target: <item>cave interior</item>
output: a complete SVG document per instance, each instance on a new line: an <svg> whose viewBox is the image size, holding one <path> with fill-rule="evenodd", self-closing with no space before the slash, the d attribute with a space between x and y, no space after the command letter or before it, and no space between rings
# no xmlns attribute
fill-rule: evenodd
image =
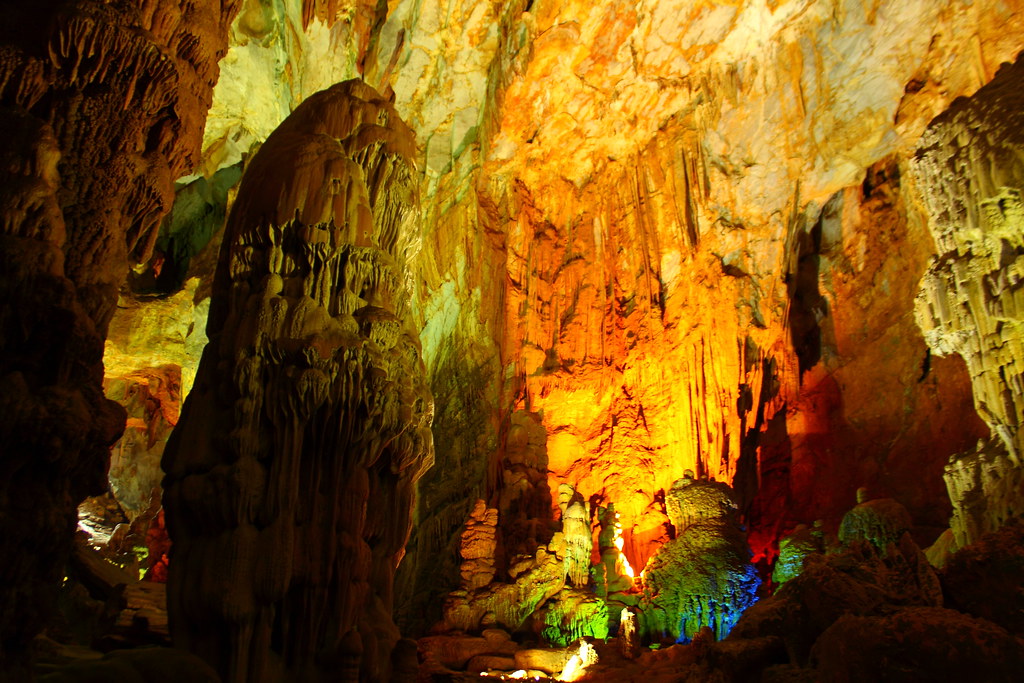
<svg viewBox="0 0 1024 683"><path fill-rule="evenodd" d="M76 0L2 1L0 20L0 680L247 683L532 680L749 682L1019 680L1024 657L1024 0Z"/></svg>

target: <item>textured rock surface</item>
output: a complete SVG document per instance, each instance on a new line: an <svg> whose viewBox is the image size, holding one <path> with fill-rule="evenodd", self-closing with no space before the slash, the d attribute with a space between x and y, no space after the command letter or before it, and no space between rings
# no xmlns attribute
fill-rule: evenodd
<svg viewBox="0 0 1024 683"><path fill-rule="evenodd" d="M419 651L426 668L440 671L463 668L472 659L485 655L511 657L519 648L511 639L507 633L498 629L486 629L480 636L448 635L428 636L419 640Z"/></svg>
<svg viewBox="0 0 1024 683"><path fill-rule="evenodd" d="M728 486L720 483L685 478L673 484L669 495L674 500L668 504L669 515L677 525L677 536L661 547L645 568L643 597L640 602L643 630L654 642L667 638L679 642L691 642L702 628L709 628L719 641L727 635L743 612L756 601L756 593L760 580L750 562L750 553L745 536L739 525L735 505Z"/></svg>
<svg viewBox="0 0 1024 683"><path fill-rule="evenodd" d="M802 574L785 584L771 597L757 603L742 616L730 636L730 640L754 640L770 636L783 639L789 663L802 667L808 663L812 648L822 633L844 614L875 616L887 614L897 606L940 607L943 601L937 578L921 552L905 535L906 542L890 547L883 556L866 543L857 544L839 553L825 556L814 553L806 558Z"/></svg>
<svg viewBox="0 0 1024 683"><path fill-rule="evenodd" d="M168 603L174 640L212 663L227 681L271 681L310 676L321 669L340 669L365 680L388 680L392 650L399 636L390 618L393 576L408 537L414 481L432 464L431 401L408 311L407 262L419 240L412 135L391 106L366 85L352 80L311 97L269 138L247 170L224 237L207 330L210 340L179 424L165 452L167 521L172 543Z"/></svg>
<svg viewBox="0 0 1024 683"><path fill-rule="evenodd" d="M566 546L562 533L557 533L549 545L537 547L533 555L517 555L508 569L507 582L502 577L479 588L454 590L445 598L443 613L445 626L464 631L476 631L482 627L499 625L513 631L519 630L534 613L562 591L566 586Z"/></svg>
<svg viewBox="0 0 1024 683"><path fill-rule="evenodd" d="M459 584L459 533L475 499L499 511L495 571L551 541L563 484L579 493L584 513L614 504L621 517L624 557L639 571L670 537L665 495L686 470L730 484L760 560L770 559L776 538L799 523L821 518L834 530L858 485L903 504L930 538L948 523L941 469L954 452L947 479L960 545L1018 513L1020 408L1015 313L1019 189L1015 120L1020 110L1013 68L982 88L1024 45L1024 8L1018 0L791 0L547 2L270 0L206 3L190 0L8 2L0 23L0 101L47 123L6 126L17 161L5 169L5 226L4 273L2 435L14 448L2 505L16 509L13 538L40 539L39 559L3 570L56 580L64 541L48 529L70 528L73 502L102 484L100 464L120 418L99 392L99 351L129 258L146 258L170 203L172 182L201 165L208 176L182 195L230 170L314 91L360 74L409 122L418 139L405 153L420 164L422 248L408 251L401 283L438 409L434 427L438 466L424 478L400 599L409 627L422 629L438 617L439 596ZM157 256L177 278L194 245L193 233L174 231ZM201 158L195 154L221 47L231 45L215 90ZM388 336L389 322L370 310L356 325L376 341ZM356 651L376 648L365 633L337 646L351 675ZM918 325L911 313L919 279L937 245L940 256L925 282ZM254 304L251 311L273 327L279 320ZM34 514L53 500L65 513ZM201 233L217 221L196 216Z"/></svg>
<svg viewBox="0 0 1024 683"><path fill-rule="evenodd" d="M39 678L41 683L74 683L84 681L120 681L124 683L169 683L185 680L201 683L218 683L220 679L215 671L206 663L197 657L181 650L166 648L142 648L144 649L116 651L95 662L74 664Z"/></svg>
<svg viewBox="0 0 1024 683"><path fill-rule="evenodd" d="M903 535L911 530L913 522L905 507L891 499L877 499L860 503L844 516L839 529L839 541L845 544L861 541L871 542L882 553L888 545L898 543Z"/></svg>
<svg viewBox="0 0 1024 683"><path fill-rule="evenodd" d="M842 682L870 680L905 681L973 679L996 682L1017 680L1024 657L1024 645L1011 634L994 624L947 609L918 607L902 610L891 616L869 617L845 615L822 634L811 655L823 680Z"/></svg>
<svg viewBox="0 0 1024 683"><path fill-rule="evenodd" d="M1021 287L1024 282L1024 202L1024 166L1020 163L1024 142L1020 127L1024 121L1024 63L1005 66L990 83L969 98L957 102L930 125L920 143L913 167L923 192L938 253L923 279L917 307L918 321L932 350L938 354L958 354L964 358L971 376L976 408L992 431L993 440L951 460L946 470L946 482L954 508L952 527L957 544L963 547L1024 511L1024 478L1020 456L1024 435L1024 388L1020 381L1024 350L1024 301Z"/></svg>
<svg viewBox="0 0 1024 683"><path fill-rule="evenodd" d="M462 536L462 544L460 550L463 562L460 568L463 589L471 591L491 583L495 575L495 560L497 543L496 532L498 513L496 509L488 509L484 501L479 500L475 505Z"/></svg>
<svg viewBox="0 0 1024 683"><path fill-rule="evenodd" d="M899 500L931 534L947 524L941 469L950 453L968 450L987 430L972 414L969 380L959 360L931 357L910 312L932 246L913 183L900 182L913 146L928 122L959 96L973 93L1022 48L1022 15L1015 2L835 2L828 0L602 3L400 1L387 7L282 1L246 4L234 27L205 142L209 167L232 163L310 93L342 75L359 74L393 100L418 135L427 235L414 263L413 313L423 324L423 354L439 409L434 428L438 465L423 481L412 545L400 582L405 624L423 630L437 615L427 607L458 580L458 539L472 500L482 498L499 510L501 533L511 556L548 542L560 484L570 484L590 503L615 505L621 516L625 556L639 570L668 536L660 495L687 469L734 485L758 556L768 557L781 531L821 517L834 529L857 485Z"/></svg>
<svg viewBox="0 0 1024 683"><path fill-rule="evenodd" d="M811 529L804 525L799 525L794 532L783 537L779 542L779 554L774 565L771 577L773 584L777 587L799 575L802 570L805 558L813 552L824 552L824 541L822 531L818 528Z"/></svg>
<svg viewBox="0 0 1024 683"><path fill-rule="evenodd" d="M0 471L0 554L5 558L0 579L5 587L0 602L0 668L19 667L28 653L27 640L38 630L55 597L71 544L77 504L88 494L102 493L109 449L124 425L124 412L102 397L102 343L130 260L147 258L158 226L173 197L172 179L185 174L197 163L203 125L236 3L165 0L117 3L69 0L34 4L6 3L0 11L0 104L2 108L2 249L0 323Z"/></svg>
<svg viewBox="0 0 1024 683"><path fill-rule="evenodd" d="M941 573L942 585L949 605L968 614L991 621L1019 636L1024 635L1024 597L1020 590L1024 574L1024 527L1018 519L996 532L985 535L978 541L955 554Z"/></svg>

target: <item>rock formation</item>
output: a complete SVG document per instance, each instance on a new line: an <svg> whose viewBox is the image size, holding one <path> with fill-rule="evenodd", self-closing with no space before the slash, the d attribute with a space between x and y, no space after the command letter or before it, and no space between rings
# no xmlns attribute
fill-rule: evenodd
<svg viewBox="0 0 1024 683"><path fill-rule="evenodd" d="M495 575L495 560L497 547L496 530L498 518L497 510L488 508L483 500L478 500L471 513L462 537L460 552L463 562L460 568L463 589L470 591L483 587L492 582Z"/></svg>
<svg viewBox="0 0 1024 683"><path fill-rule="evenodd" d="M951 453L968 450L988 430L971 412L970 380L960 360L931 355L909 311L932 248L907 160L926 125L958 96L972 94L1021 49L1021 14L1012 3L912 2L850 5L832 2L746 2L698 8L673 0L638 7L621 3L427 2L396 2L386 11L303 2L303 11L249 2L236 24L205 145L210 168L234 164L253 142L264 138L295 104L341 75L357 75L394 96L396 108L418 133L428 234L413 268L422 282L414 298L427 370L439 408L434 430L440 463L426 478L408 563L402 567L403 622L423 632L435 618L440 584L458 585L458 539L472 500L484 497L499 510L502 538L522 554L548 542L560 484L572 485L585 500L616 501L626 556L639 570L668 536L661 494L687 470L733 484L759 561L769 561L780 531L819 517L837 525L856 481L902 502L919 522L937 530L948 522L941 471Z"/></svg>
<svg viewBox="0 0 1024 683"><path fill-rule="evenodd" d="M919 323L934 354L959 354L966 362L971 377L976 409L991 429L992 441L952 458L946 469L946 481L954 511L951 524L956 542L961 548L1024 512L1024 474L1020 456L1024 440L1024 390L1020 380L1024 338L1024 301L1020 290L1024 280L1024 204L1021 199L1024 171L1020 159L1024 143L1020 128L1024 120L1024 63L1005 66L992 82L967 99L959 101L930 125L919 145L914 167L929 211L929 227L936 242L937 254L923 280L916 311Z"/></svg>
<svg viewBox="0 0 1024 683"><path fill-rule="evenodd" d="M130 261L148 258L160 221L173 203L173 179L190 172L197 162L203 126L237 1L211 3L198 0L151 0L116 4L94 0L68 0L35 4L6 3L0 11L0 113L2 117L2 273L0 280L0 470L0 556L6 557L0 575L0 676L14 676L28 656L28 643L51 608L71 546L77 505L86 495L103 493L110 446L124 427L124 411L102 395L102 345Z"/></svg>
<svg viewBox="0 0 1024 683"><path fill-rule="evenodd" d="M393 575L408 537L414 483L434 461L430 425L433 402L424 381L418 341L409 324L407 261L419 238L412 134L387 102L364 83L351 80L309 98L274 132L248 166L223 239L207 332L210 339L180 422L165 452L167 522L172 542L168 603L174 641L207 659L227 681L314 680L317 671L344 668L364 680L387 680L398 634L391 620Z"/></svg>
<svg viewBox="0 0 1024 683"><path fill-rule="evenodd" d="M627 568L645 569L650 609L657 593L709 621L748 603L745 591L710 586L725 573L749 587L750 558L762 576L812 572L784 583L785 615L808 640L792 658L779 631L717 642L705 625L682 656L676 648L637 657L636 667L695 666L711 676L749 679L770 664L778 677L843 672L842 638L861 633L877 657L894 653L893 633L958 630L1013 661L1010 640L944 612L893 576L905 570L935 589L904 528L936 564L1022 514L1019 282L1022 256L1020 134L1024 3L1020 0L644 0L484 3L474 0L43 0L0 8L0 217L0 557L15 557L0 569L0 677L25 665L24 653L61 579L78 500L103 489L108 447L129 420L112 458L109 485L128 518L114 540L137 546L147 524L157 570L183 571L169 589L178 636L231 676L314 678L320 666L348 679L411 676L410 653L386 614L394 602L403 634L419 636L440 620L477 632L501 623L518 639L614 633L620 611L641 601ZM195 376L212 291L211 336L194 398L168 451L168 525L180 541L170 562L154 495L163 445ZM912 596L840 621L806 606L835 582L871 599L879 585ZM374 90L364 114L310 114L324 90L355 77ZM493 632L459 665L501 669L515 649ZM822 572L816 534L784 534L814 520L849 547ZM973 566L953 574L974 618L991 619L967 588ZM427 461L428 386L437 407L431 430L437 465L413 483ZM407 122L387 132L353 123L363 115ZM414 525L391 593L410 506ZM878 497L848 511L856 485ZM708 556L706 576L677 570ZM395 207L420 221L396 228ZM864 677L881 673L850 658ZM239 197L226 236L223 217ZM865 589L862 575L887 575Z"/></svg>
<svg viewBox="0 0 1024 683"><path fill-rule="evenodd" d="M591 559L593 544L593 533L591 527L591 513L590 506L571 485L564 484L559 487L559 505L562 515L561 519L563 539L566 545L565 568L566 574L572 585L578 588L585 588L589 584Z"/></svg>
<svg viewBox="0 0 1024 683"><path fill-rule="evenodd" d="M844 516L839 528L838 536L841 543L848 544L857 541L866 541L871 543L880 551L884 551L887 545L898 543L901 537L912 529L913 522L905 507L891 499L860 500L858 496L858 504Z"/></svg>
<svg viewBox="0 0 1024 683"><path fill-rule="evenodd" d="M688 476L674 483L667 500L670 517L676 527L676 537L664 545L646 566L643 576L644 592L640 607L644 633L655 642L667 637L678 642L690 642L702 628L710 628L718 640L726 636L744 611L757 600L756 593L760 580L750 562L750 551L739 525L731 490L727 485L705 480L695 480Z"/></svg>
<svg viewBox="0 0 1024 683"><path fill-rule="evenodd" d="M449 628L464 631L473 631L492 626L500 626L512 631L519 631L535 613L566 587L566 560L568 556L563 533L558 531L547 545L537 547L533 555L515 555L507 568L507 582L502 576L489 583L477 586L473 579L464 582L463 588L451 592L444 602L444 623ZM471 518L464 539L474 534L475 520ZM470 561L463 564L464 571L469 568Z"/></svg>
<svg viewBox="0 0 1024 683"><path fill-rule="evenodd" d="M791 533L779 540L779 553L774 564L771 577L773 584L777 587L794 578L801 573L805 559L813 552L824 552L824 540L820 528L810 529L805 525L800 525Z"/></svg>

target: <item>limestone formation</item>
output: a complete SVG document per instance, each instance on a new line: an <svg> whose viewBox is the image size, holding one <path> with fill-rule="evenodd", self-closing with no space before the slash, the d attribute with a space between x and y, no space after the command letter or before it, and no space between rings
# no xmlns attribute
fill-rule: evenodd
<svg viewBox="0 0 1024 683"><path fill-rule="evenodd" d="M0 105L1 129L0 266L0 453L0 554L5 558L0 575L0 677L23 676L29 640L40 629L56 595L71 546L76 507L86 495L103 493L110 448L124 426L124 411L102 397L102 344L130 259L145 259L173 196L172 181L197 164L203 124L218 71L218 60L227 45L226 28L237 9L237 1L154 0L113 4L96 0L68 0L54 3L5 3L0 10Z"/></svg>
<svg viewBox="0 0 1024 683"><path fill-rule="evenodd" d="M1019 300L1022 253L1021 64L1011 65L1024 48L1024 0L595 0L345 0L48 0L4 3L0 18L0 538L0 679L11 660L19 670L62 572L77 501L104 487L103 467L125 417L100 391L126 405L131 419L113 460L110 484L136 522L150 514L162 442L193 379L211 288L213 337L192 402L168 453L168 523L177 538L170 595L178 636L234 678L410 678L411 642L399 640L388 614L394 604L405 635L420 635L440 620L476 632L498 623L521 635L567 639L640 600L627 566L648 592L639 630L659 638L690 613L702 624L693 647L648 652L634 663L640 677L752 680L844 675L844 637L863 636L873 657L900 657L891 634L957 631L986 642L991 631L936 610L936 578L903 531L912 515L914 539L935 538L935 561L1024 512ZM783 532L813 518L842 533L850 548L826 562L799 533L775 567L789 572L804 557L809 573L786 582L763 633L712 643L748 599L749 545L759 569L767 569ZM376 90L366 121L310 113L322 90L354 77ZM220 229L242 167L249 166L214 287L195 266L198 246ZM427 461L427 386L435 400L436 467L413 483ZM874 607L839 628L813 664L813 641L860 602ZM841 523L858 484L894 504L864 501ZM168 549L158 517L150 529L154 558ZM407 122L406 134L381 134L378 117ZM422 230L392 218L396 207L418 217ZM862 678L884 674L849 656ZM1016 662L1007 639L991 651Z"/></svg>
<svg viewBox="0 0 1024 683"><path fill-rule="evenodd" d="M950 500L953 504L953 513L950 522L953 539L951 550L964 547L981 538L984 534L997 530L1006 522L1020 516L1024 509L1022 494L1024 490L1024 470L1006 454L1003 443L997 440L980 442L976 450L952 456L945 470L945 480Z"/></svg>
<svg viewBox="0 0 1024 683"><path fill-rule="evenodd" d="M999 625L1017 636L1024 634L1024 595L1020 590L1024 575L1024 525L1018 518L996 532L987 534L970 546L962 549L953 556L941 573L942 583L948 606Z"/></svg>
<svg viewBox="0 0 1024 683"><path fill-rule="evenodd" d="M1024 511L1024 477L1021 473L1021 455L1024 444L1024 386L1020 383L1024 365L1024 302L1021 286L1024 275L1024 209L1020 196L1024 188L1024 168L1019 161L1024 144L1024 89L1024 63L1006 65L989 84L970 97L957 102L931 124L919 144L914 167L928 211L929 225L938 252L922 282L916 310L918 321L934 354L959 354L968 364L977 412L991 428L993 443L980 445L975 454L966 453L950 460L945 479L954 508L952 526L957 543L963 546Z"/></svg>
<svg viewBox="0 0 1024 683"><path fill-rule="evenodd" d="M816 525L813 530L801 524L790 534L779 540L779 553L773 568L771 577L774 585L779 586L799 575L802 570L805 558L813 552L824 552L824 542L822 530Z"/></svg>
<svg viewBox="0 0 1024 683"><path fill-rule="evenodd" d="M985 430L971 414L968 379L959 360L931 357L908 311L931 248L912 184L899 182L913 145L929 122L957 97L972 94L1023 47L1019 1L838 3L831 0L702 4L666 0L636 6L621 2L495 3L406 1L388 3L387 13L369 3L248 3L236 22L205 141L207 170L233 164L312 91L357 73L393 100L418 135L428 233L414 268L423 285L415 294L415 313L423 322L423 353L439 407L435 430L440 465L428 475L402 583L404 622L424 631L436 617L436 598L459 582L457 545L470 501L483 497L500 510L501 532L513 555L548 542L560 484L573 485L585 499L614 500L620 513L625 554L639 570L668 536L661 494L687 470L734 485L758 556L769 556L779 531L802 519L840 520L854 480L893 496L932 526L944 522L942 468L951 453L966 450ZM543 434L527 460L520 453L522 415L531 415Z"/></svg>
<svg viewBox="0 0 1024 683"><path fill-rule="evenodd" d="M566 646L584 637L606 639L610 632L609 626L610 616L608 606L605 600L586 590L566 587L553 596L544 606L540 614L544 627L541 634L545 641L553 645Z"/></svg>
<svg viewBox="0 0 1024 683"><path fill-rule="evenodd" d="M533 556L514 556L508 570L509 582L496 581L474 590L457 590L450 593L445 600L443 611L445 626L464 631L478 631L481 627L500 626L512 631L519 630L534 613L567 585L564 564L566 553L565 544L561 533L557 533L548 546L539 546Z"/></svg>
<svg viewBox="0 0 1024 683"><path fill-rule="evenodd" d="M589 519L589 507L570 486L563 486L560 504L564 512L561 531L556 533L548 545L537 547L534 555L513 556L508 569L508 582L499 577L494 582L494 525L498 522L497 511L487 509L483 501L479 501L470 516L463 534L462 588L449 594L444 604L444 622L447 627L465 631L477 631L482 627L499 625L511 631L518 631L531 622L542 637L550 643L565 645L583 636L604 637L608 636L610 617L604 595L596 595L590 591L592 537ZM486 562L475 557L482 548L490 548L491 562Z"/></svg>
<svg viewBox="0 0 1024 683"><path fill-rule="evenodd" d="M669 507L680 530L675 538L664 545L646 566L643 576L644 592L640 604L645 635L655 641L667 638L680 642L690 642L702 628L709 627L719 641L726 636L744 611L755 602L760 579L750 562L750 553L745 536L740 527L728 487L716 482L684 478L673 485L671 494L675 500ZM690 511L681 516L678 511Z"/></svg>
<svg viewBox="0 0 1024 683"><path fill-rule="evenodd" d="M634 572L622 552L623 540L621 534L621 527L615 507L612 502L607 508L599 507L597 515L600 522L600 532L598 536L600 559L598 563L591 567L591 574L594 580L597 595L604 598L613 597L623 597L623 594L634 588Z"/></svg>
<svg viewBox="0 0 1024 683"><path fill-rule="evenodd" d="M623 608L620 615L620 622L617 635L619 643L620 652L624 658L632 660L637 658L640 653L641 643L638 628L636 612L627 608Z"/></svg>
<svg viewBox="0 0 1024 683"><path fill-rule="evenodd" d="M568 579L577 588L587 587L590 577L591 554L593 546L593 536L591 528L589 503L585 502L572 486L564 484L559 487L559 505L562 515L562 533L566 546L565 566Z"/></svg>
<svg viewBox="0 0 1024 683"><path fill-rule="evenodd" d="M858 504L844 516L839 528L838 538L842 543L847 544L858 541L867 541L873 544L880 552L884 552L888 545L898 543L903 535L913 527L913 522L905 507L893 499L862 500L858 495Z"/></svg>
<svg viewBox="0 0 1024 683"><path fill-rule="evenodd" d="M498 510L487 508L484 500L478 500L471 513L462 537L462 544L460 551L463 561L460 570L463 588L470 591L486 586L495 578L495 559L497 543L496 530L498 515Z"/></svg>
<svg viewBox="0 0 1024 683"><path fill-rule="evenodd" d="M1011 683L1018 678L1017 672L1024 663L1024 648L1012 634L994 624L951 610L933 607L914 607L886 616L860 616L844 615L825 631L815 645L812 655L820 680L849 681L891 678L891 662L897 662L909 680L948 680L969 679Z"/></svg>
<svg viewBox="0 0 1024 683"><path fill-rule="evenodd" d="M227 681L275 681L316 676L315 672L343 665L363 680L387 680L398 633L391 620L392 580L409 534L413 485L434 460L430 427L432 404L409 315L408 257L418 240L413 135L386 101L364 83L351 80L309 98L268 140L248 166L226 229L212 298L207 344L193 390L165 453L167 522L172 542L168 604L175 641L208 660Z"/></svg>
<svg viewBox="0 0 1024 683"><path fill-rule="evenodd" d="M942 598L936 576L919 549L908 539L881 555L867 543L860 543L834 554L809 554L801 574L785 584L773 596L755 604L740 618L727 641L753 641L777 637L783 641L786 661L802 668L810 663L815 643L829 627L844 615L882 616L904 607L942 607Z"/></svg>

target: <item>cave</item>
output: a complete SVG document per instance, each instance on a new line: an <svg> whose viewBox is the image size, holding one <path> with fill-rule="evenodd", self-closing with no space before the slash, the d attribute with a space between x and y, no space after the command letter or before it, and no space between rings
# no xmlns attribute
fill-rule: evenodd
<svg viewBox="0 0 1024 683"><path fill-rule="evenodd" d="M508 0L13 0L0 3L0 672L2 681L247 682L542 680L619 681L1016 681L1024 664L1024 37L1024 0Z"/></svg>

